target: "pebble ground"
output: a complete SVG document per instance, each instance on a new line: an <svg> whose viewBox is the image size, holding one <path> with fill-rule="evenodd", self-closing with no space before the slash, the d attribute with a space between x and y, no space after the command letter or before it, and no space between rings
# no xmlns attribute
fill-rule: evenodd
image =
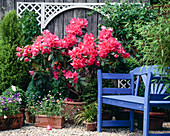
<svg viewBox="0 0 170 136"><path fill-rule="evenodd" d="M36 127L31 124L26 123L26 125L19 129L10 130L0 131L0 136L142 136L142 131L137 129L136 127L134 130L134 132L129 132L129 129L127 128L104 128L102 129L102 133L98 133L97 131L86 131L85 127L83 126L77 126L69 124L66 124L64 128L62 129L57 129L47 130L46 128ZM163 130L156 131L152 131L152 133L158 132L160 133L167 132L165 133L170 133L170 122L168 123L164 123L163 126Z"/></svg>

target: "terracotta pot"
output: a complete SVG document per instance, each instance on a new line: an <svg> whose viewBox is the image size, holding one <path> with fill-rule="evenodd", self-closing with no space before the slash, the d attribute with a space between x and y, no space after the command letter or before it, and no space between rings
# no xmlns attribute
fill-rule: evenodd
<svg viewBox="0 0 170 136"><path fill-rule="evenodd" d="M22 126L26 125L25 124L25 108L20 108L20 111L23 115L23 122Z"/></svg>
<svg viewBox="0 0 170 136"><path fill-rule="evenodd" d="M89 122L85 123L85 124L87 131L94 131L96 129L96 125L97 123L96 122L88 123Z"/></svg>
<svg viewBox="0 0 170 136"><path fill-rule="evenodd" d="M121 110L117 110L115 113L115 116L116 120L129 120L130 114L130 110L128 109L119 109Z"/></svg>
<svg viewBox="0 0 170 136"><path fill-rule="evenodd" d="M164 121L165 117L166 119L166 114L162 112L150 112L149 115L149 130L158 130L162 129L162 125ZM142 130L143 128L143 111L135 111L136 116L138 124L138 128Z"/></svg>
<svg viewBox="0 0 170 136"><path fill-rule="evenodd" d="M9 116L8 115L6 119L4 119L4 116L0 116L0 130L14 129L21 128L21 127L23 123L23 114L18 114L16 115L12 116L14 115Z"/></svg>
<svg viewBox="0 0 170 136"><path fill-rule="evenodd" d="M26 110L25 112L26 122L29 123L35 123L35 116L30 113L30 112Z"/></svg>
<svg viewBox="0 0 170 136"><path fill-rule="evenodd" d="M68 122L70 123L74 123L75 121L75 119L74 118L78 111L82 111L83 109L83 105L87 104L84 102L63 102L67 105L64 107L64 112L63 110L64 114L68 114L69 116Z"/></svg>
<svg viewBox="0 0 170 136"><path fill-rule="evenodd" d="M112 120L112 114L111 113L106 111L107 112L103 111L105 112L102 112L102 120Z"/></svg>
<svg viewBox="0 0 170 136"><path fill-rule="evenodd" d="M65 124L64 117L62 116L57 116L51 117L44 115L37 115L39 116L35 116L35 126L38 127L47 127L47 125L49 125L53 128L59 128L59 129L63 128Z"/></svg>

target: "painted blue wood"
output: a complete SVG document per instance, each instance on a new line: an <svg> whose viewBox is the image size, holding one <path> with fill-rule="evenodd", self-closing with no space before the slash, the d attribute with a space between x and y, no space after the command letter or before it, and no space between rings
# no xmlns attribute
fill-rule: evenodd
<svg viewBox="0 0 170 136"><path fill-rule="evenodd" d="M102 90L102 94L132 94L132 89L130 88L103 88Z"/></svg>
<svg viewBox="0 0 170 136"><path fill-rule="evenodd" d="M99 70L97 71L98 81L98 107L97 122L97 131L100 132L101 132L102 122L102 75L101 70Z"/></svg>
<svg viewBox="0 0 170 136"><path fill-rule="evenodd" d="M149 103L150 97L147 97L150 95L151 81L152 77L152 73L150 72L149 71L147 78L147 80L145 88L144 104L144 108L143 121L143 136L148 136L149 132L149 113L150 107Z"/></svg>
<svg viewBox="0 0 170 136"><path fill-rule="evenodd" d="M135 90L135 96L137 96L138 92L139 85L140 77L138 74L137 78Z"/></svg>
<svg viewBox="0 0 170 136"><path fill-rule="evenodd" d="M115 127L120 126L118 127L123 126L130 126L130 121L128 120L118 120L120 121L114 120L103 120L102 123L102 127L113 127L117 126Z"/></svg>
<svg viewBox="0 0 170 136"><path fill-rule="evenodd" d="M160 133L158 134L150 134L147 136L170 136L170 133Z"/></svg>
<svg viewBox="0 0 170 136"><path fill-rule="evenodd" d="M146 67L140 67L136 68L133 70L128 74L120 74L106 73L102 73L101 70L98 70L98 108L97 131L101 133L101 127L125 126L130 126L130 131L133 131L134 126L133 122L134 112L133 114L133 109L144 111L143 124L143 136L148 136L154 134L149 134L149 111L151 111L151 107L156 107L169 108L170 110L170 98L166 99L163 99L167 96L170 95L170 94L163 94L167 91L166 90L169 85L165 85L164 79L166 79L163 77L159 75L163 74L157 69L157 66L150 66ZM118 106L128 108L130 109L130 120L122 121L102 121L102 103ZM130 88L103 88L102 85L102 79L126 79L130 80ZM137 96L140 80L141 76L145 86L145 92L144 97ZM136 86L134 83L134 76L137 76ZM122 95L117 95L120 94Z"/></svg>
<svg viewBox="0 0 170 136"><path fill-rule="evenodd" d="M107 73L102 73L102 79L131 79L131 74L121 74Z"/></svg>
<svg viewBox="0 0 170 136"><path fill-rule="evenodd" d="M131 108L130 113L130 126L129 131L132 132L134 131L134 112Z"/></svg>

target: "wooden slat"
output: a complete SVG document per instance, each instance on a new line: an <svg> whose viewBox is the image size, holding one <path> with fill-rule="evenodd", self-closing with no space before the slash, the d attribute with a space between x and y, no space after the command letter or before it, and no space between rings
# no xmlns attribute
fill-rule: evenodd
<svg viewBox="0 0 170 136"><path fill-rule="evenodd" d="M103 102L103 103L113 105L127 108L139 110L143 110L144 108L144 98L141 98L143 97L136 99L138 98L134 98L138 96L124 95L124 97L121 96L121 97L114 95L111 96L111 95L108 96L102 96Z"/></svg>
<svg viewBox="0 0 170 136"><path fill-rule="evenodd" d="M139 84L140 76L138 74L137 78L135 90L135 96L137 96L138 92Z"/></svg>
<svg viewBox="0 0 170 136"><path fill-rule="evenodd" d="M128 79L126 80L130 79L129 80L131 79L131 75L129 74L121 74L107 73L102 73L102 79Z"/></svg>
<svg viewBox="0 0 170 136"><path fill-rule="evenodd" d="M102 123L102 127L113 127L118 126L116 127L120 126L118 127L123 126L130 126L130 121L128 120L103 120Z"/></svg>
<svg viewBox="0 0 170 136"><path fill-rule="evenodd" d="M81 9L83 8L79 9L74 9L74 17L77 18L84 18L85 16L85 9ZM85 0L74 0L75 3L85 3L87 1Z"/></svg>
<svg viewBox="0 0 170 136"><path fill-rule="evenodd" d="M61 40L64 36L64 13L62 13L58 15L54 18L54 32ZM62 3L65 1L61 0L54 0L54 2L58 3L62 2Z"/></svg>
<svg viewBox="0 0 170 136"><path fill-rule="evenodd" d="M157 100L158 101L170 101L170 97L167 99L165 99L166 97L170 95L170 94L151 94L150 97L150 101L156 100L155 101Z"/></svg>
<svg viewBox="0 0 170 136"><path fill-rule="evenodd" d="M164 94L166 91L169 86L170 88L169 84L166 84L161 92L161 94Z"/></svg>
<svg viewBox="0 0 170 136"><path fill-rule="evenodd" d="M132 89L128 88L103 88L102 94L132 94Z"/></svg>
<svg viewBox="0 0 170 136"><path fill-rule="evenodd" d="M170 136L170 133L159 133L157 134L149 134L149 136Z"/></svg>
<svg viewBox="0 0 170 136"><path fill-rule="evenodd" d="M164 84L160 83L162 84L159 84L159 88L158 89L157 94L160 94L161 90L162 91Z"/></svg>

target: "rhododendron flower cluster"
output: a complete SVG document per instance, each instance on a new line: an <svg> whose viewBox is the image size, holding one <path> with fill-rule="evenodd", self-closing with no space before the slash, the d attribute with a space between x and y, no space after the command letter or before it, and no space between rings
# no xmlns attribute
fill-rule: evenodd
<svg viewBox="0 0 170 136"><path fill-rule="evenodd" d="M93 34L88 35L87 32L83 38L83 43L80 42L78 45L78 47L74 47L72 51L70 49L69 54L70 56L73 61L71 64L74 68L75 69L82 68L86 66L86 65L89 66L93 65L96 61L97 63L97 57L96 59L97 54L97 50L95 49L95 45L96 45L94 41L95 39L93 35Z"/></svg>
<svg viewBox="0 0 170 136"><path fill-rule="evenodd" d="M17 56L19 57L23 57L26 62L29 61L30 63L33 58L35 60L38 55L42 55L42 59L46 58L44 56L48 56L46 61L39 61L42 62L49 62L49 65L44 65L49 67L45 67L45 71L50 73L50 69L52 70L51 73L53 73L53 77L57 80L62 76L64 76L66 80L73 79L71 83L77 83L78 81L78 74L76 70L86 67L93 66L100 66L100 61L103 59L107 59L108 55L113 55L114 58L118 58L118 56L122 56L124 58L130 57L129 53L126 53L126 52L119 42L114 38L113 39L112 32L113 31L111 28L107 28L104 26L101 27L101 31L99 31L98 41L100 42L96 43L97 39L95 39L94 35L90 33L90 34L87 33L82 36L83 34L82 28L83 29L88 26L88 21L85 19L81 19L79 18L77 19L74 18L70 20L70 24L65 29L67 34L63 39L59 39L55 34L51 34L48 30L43 30L42 35L38 36L34 43L32 45L28 45L22 48L18 47L17 48ZM83 37L82 42L77 42L79 41L76 36L79 36L79 38ZM57 59L53 56L59 56L63 58L64 59ZM35 70L32 70L28 72L32 75L33 75ZM69 83L67 86L71 86ZM59 53L61 54L56 54ZM69 61L64 61L67 60Z"/></svg>
<svg viewBox="0 0 170 136"><path fill-rule="evenodd" d="M70 25L69 23L68 28L67 26L65 30L66 32L66 33L75 35L80 36L82 36L83 35L82 28L86 27L84 26L88 27L88 21L85 19L78 18L78 19L73 18L73 19L70 20Z"/></svg>

